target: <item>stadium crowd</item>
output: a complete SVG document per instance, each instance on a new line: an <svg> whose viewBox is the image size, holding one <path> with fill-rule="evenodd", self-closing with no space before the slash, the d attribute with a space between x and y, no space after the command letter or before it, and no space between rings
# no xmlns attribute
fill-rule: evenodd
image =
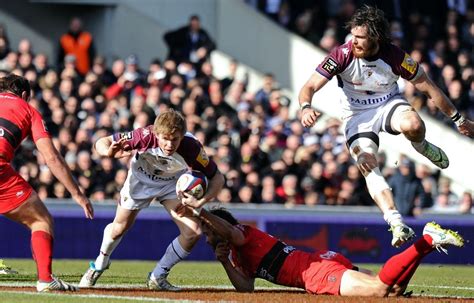
<svg viewBox="0 0 474 303"><path fill-rule="evenodd" d="M274 75L266 74L261 88L255 92L247 91L247 82L236 79L237 61L230 62L228 76L220 80L213 76L213 67L208 58L215 46L208 34L202 44L195 46L195 50L178 58L156 59L146 65L134 54L108 62L102 55L96 55L92 41L81 55L71 54L60 44L61 51L56 62L35 48L28 39L22 39L17 46L10 45L5 27L0 27L0 77L10 72L26 77L32 85L34 94L29 102L42 113L57 146L86 194L94 200L116 199L127 175L127 159L100 158L93 150L92 145L99 138L112 133L126 131L152 124L157 114L170 107L180 110L186 117L188 129L202 142L226 178L226 185L217 198L224 203L280 203L290 207L294 205L373 205L362 175L352 162L339 129L340 123L337 119L327 119L323 133L303 128L298 118L290 118L289 106L290 101L279 88ZM392 21L394 42L403 44L441 86L460 111L474 118L474 87L472 61L474 42L474 12L471 8L463 12L448 10L444 11L447 26L439 29L441 39L432 45L427 44L433 33L430 21L439 25L445 23L434 22L428 16L438 16L415 11L402 22ZM439 176L439 172L422 165L416 166L406 157L400 158L400 168L389 168L382 153L379 161L394 190L398 208L403 215L418 215L423 209L431 208L441 212L472 213L472 193L467 191L459 198L450 190L450 181ZM326 14L322 5L306 6L309 1L281 1L280 12L284 6L291 10L293 16L284 25L326 49L341 43L345 36L335 34L342 29L343 14L349 14L347 6L355 5L354 1L344 1L336 19L328 18L326 23L320 27L315 25L317 14ZM34 151L32 142L25 141L13 162L17 170L38 192L41 198L69 198L65 187L53 177L38 153ZM420 110L452 125L407 84L403 87L406 98L414 100ZM86 70L76 68L78 59L83 60L89 55L90 65ZM332 30L335 38L332 44L326 46L322 41ZM84 31L79 27L69 29L69 33L76 37ZM196 16L191 16L189 29L201 25L195 24ZM300 27L306 17L306 31L313 32L305 34ZM171 54L176 53L177 44L169 44ZM315 40L321 29L323 35ZM405 30L412 27L417 30Z"/></svg>
<svg viewBox="0 0 474 303"><path fill-rule="evenodd" d="M266 15L280 25L306 39L322 49L328 51L344 43L348 38L349 31L344 28L344 24L351 18L357 8L364 4L368 4L382 9L390 22L392 42L410 53L411 57L422 64L423 68L466 117L474 118L474 74L472 64L474 60L474 2L465 0L454 1L450 0L440 0L435 3L427 0L416 1L400 0L402 1L353 0L321 1L301 0L244 0L249 4ZM426 98L415 91L410 84L403 87L407 99L415 104L416 108L444 122L452 128L453 124L433 104L426 102Z"/></svg>

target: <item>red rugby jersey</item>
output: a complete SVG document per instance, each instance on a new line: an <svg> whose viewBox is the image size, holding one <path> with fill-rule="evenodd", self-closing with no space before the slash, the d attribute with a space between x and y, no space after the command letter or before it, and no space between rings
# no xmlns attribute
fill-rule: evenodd
<svg viewBox="0 0 474 303"><path fill-rule="evenodd" d="M0 93L0 154L6 160L10 162L14 156L14 152L25 138L30 135L35 143L39 138L50 137L42 117L40 113L21 98L11 93Z"/></svg>

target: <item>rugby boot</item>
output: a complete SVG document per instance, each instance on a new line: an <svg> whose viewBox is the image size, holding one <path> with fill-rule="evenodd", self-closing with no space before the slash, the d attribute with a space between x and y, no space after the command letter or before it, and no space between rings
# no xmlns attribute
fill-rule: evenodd
<svg viewBox="0 0 474 303"><path fill-rule="evenodd" d="M434 222L430 222L425 225L423 232L423 235L430 235L432 239L432 245L439 251L441 251L448 255L447 249L444 247L450 245L458 247L464 247L464 241L463 237L456 232L451 230L442 228L440 225Z"/></svg>
<svg viewBox="0 0 474 303"><path fill-rule="evenodd" d="M0 259L0 275L11 275L18 274L18 272L14 270L10 267L5 264L3 259Z"/></svg>
<svg viewBox="0 0 474 303"><path fill-rule="evenodd" d="M110 261L107 265L105 269L99 270L95 268L95 264L94 261L90 261L89 265L89 269L86 272L82 277L79 284L79 288L89 288L94 286L104 271L108 269L110 265Z"/></svg>
<svg viewBox="0 0 474 303"><path fill-rule="evenodd" d="M390 226L392 227L388 230L392 231L392 233L393 237L391 242L392 246L399 248L401 245L414 238L415 234L412 228L408 227L407 225L402 222L400 222Z"/></svg>
<svg viewBox="0 0 474 303"><path fill-rule="evenodd" d="M162 275L157 278L152 275L152 272L150 272L147 279L147 285L148 289L153 290L162 291L180 292L182 289L171 284L167 279L167 275Z"/></svg>
<svg viewBox="0 0 474 303"><path fill-rule="evenodd" d="M76 291L77 287L73 286L73 285L62 280L54 276L50 276L54 279L50 282L45 282L37 281L36 287L38 292L63 291Z"/></svg>
<svg viewBox="0 0 474 303"><path fill-rule="evenodd" d="M447 156L443 150L435 145L427 141L425 141L424 148L420 150L420 149L415 148L418 152L429 160L435 165L440 168L443 169L447 168L449 165L449 160Z"/></svg>

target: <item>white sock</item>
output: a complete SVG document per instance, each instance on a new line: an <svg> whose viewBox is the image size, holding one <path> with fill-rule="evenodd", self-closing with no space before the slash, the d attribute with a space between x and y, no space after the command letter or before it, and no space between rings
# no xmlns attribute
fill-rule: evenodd
<svg viewBox="0 0 474 303"><path fill-rule="evenodd" d="M428 143L425 138L423 141L419 142L411 142L412 146L414 147L417 152L422 153L425 151L429 143Z"/></svg>
<svg viewBox="0 0 474 303"><path fill-rule="evenodd" d="M100 250L100 253L95 262L95 267L97 270L101 270L108 266L110 256L114 250L118 245L123 237L118 238L114 240L112 239L111 235L113 227L113 223L111 223L106 226L104 230L103 239Z"/></svg>
<svg viewBox="0 0 474 303"><path fill-rule="evenodd" d="M174 265L188 257L190 253L183 248L182 247L178 240L177 236L170 244L167 248L165 253L157 264L152 273L152 275L154 278L165 275L168 275L169 272Z"/></svg>
<svg viewBox="0 0 474 303"><path fill-rule="evenodd" d="M403 222L401 214L396 210L388 210L383 216L385 221L390 225L395 225L402 224Z"/></svg>

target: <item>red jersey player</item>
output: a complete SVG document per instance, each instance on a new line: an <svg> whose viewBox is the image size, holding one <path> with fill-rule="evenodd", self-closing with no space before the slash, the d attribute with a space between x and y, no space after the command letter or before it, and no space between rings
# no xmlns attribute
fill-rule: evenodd
<svg viewBox="0 0 474 303"><path fill-rule="evenodd" d="M341 254L331 251L318 251L310 253L299 250L282 242L270 235L253 227L241 224L226 210L221 208L208 211L194 209L193 214L199 216L202 221L202 230L207 239L207 243L213 247L217 258L222 264L230 280L237 291L254 291L254 278L261 278L274 283L286 286L301 288L312 294L340 295L345 296L373 296L402 295L422 258L430 253L436 248L445 250L444 246L451 245L461 247L464 243L463 237L454 232L443 228L433 222L426 224L421 238L417 242L398 254L389 259L384 265L378 275L374 275L370 271L359 269ZM181 207L180 215L189 215L190 211L189 207Z"/></svg>
<svg viewBox="0 0 474 303"><path fill-rule="evenodd" d="M9 219L27 226L31 231L31 246L34 259L37 265L38 275L37 290L41 292L53 290L75 290L75 287L53 276L52 269L53 219L45 206L31 186L12 168L10 163L14 156L15 151L21 143L27 136L31 136L46 163L58 180L62 182L71 194L75 201L82 207L87 218L93 218L93 206L80 190L63 158L55 148L43 121L41 114L27 103L30 95L30 86L28 80L22 77L11 74L0 79L0 213Z"/></svg>

